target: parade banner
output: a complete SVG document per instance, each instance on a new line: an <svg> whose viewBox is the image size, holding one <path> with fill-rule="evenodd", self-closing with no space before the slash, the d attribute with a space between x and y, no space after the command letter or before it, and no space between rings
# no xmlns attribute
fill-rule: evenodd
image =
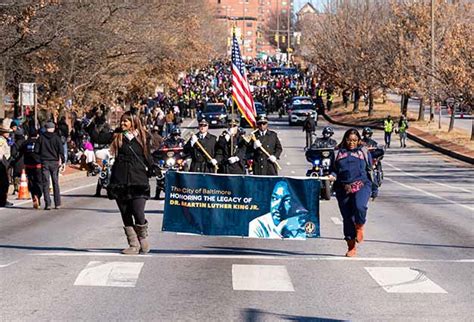
<svg viewBox="0 0 474 322"><path fill-rule="evenodd" d="M300 239L320 237L319 204L320 181L313 178L301 178L207 174L168 171L166 175L165 202L163 225L163 231L182 232L209 235L241 236L261 238L296 238Z"/></svg>

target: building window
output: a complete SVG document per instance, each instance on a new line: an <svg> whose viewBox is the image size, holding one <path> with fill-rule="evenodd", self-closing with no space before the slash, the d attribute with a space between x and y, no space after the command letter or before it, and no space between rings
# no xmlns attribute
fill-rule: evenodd
<svg viewBox="0 0 474 322"><path fill-rule="evenodd" d="M253 23L251 22L247 22L246 25L246 27L252 27L253 25Z"/></svg>

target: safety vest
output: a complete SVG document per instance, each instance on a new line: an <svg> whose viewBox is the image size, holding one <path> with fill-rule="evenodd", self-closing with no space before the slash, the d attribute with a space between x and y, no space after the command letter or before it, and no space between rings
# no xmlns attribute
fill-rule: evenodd
<svg viewBox="0 0 474 322"><path fill-rule="evenodd" d="M333 94L329 94L327 95L327 99L329 102L333 102L334 98L334 95Z"/></svg>
<svg viewBox="0 0 474 322"><path fill-rule="evenodd" d="M323 97L324 95L324 90L323 89L319 89L317 93L317 94L319 97Z"/></svg>
<svg viewBox="0 0 474 322"><path fill-rule="evenodd" d="M390 132L390 134L393 130L393 120L385 120L384 123L384 131L386 132Z"/></svg>
<svg viewBox="0 0 474 322"><path fill-rule="evenodd" d="M406 132L406 130L408 126L407 121L403 120L401 123L401 125L399 127L399 132Z"/></svg>

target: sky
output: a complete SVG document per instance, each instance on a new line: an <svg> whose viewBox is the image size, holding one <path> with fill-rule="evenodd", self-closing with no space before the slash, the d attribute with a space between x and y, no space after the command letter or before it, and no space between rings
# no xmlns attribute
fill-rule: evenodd
<svg viewBox="0 0 474 322"><path fill-rule="evenodd" d="M294 2L294 6L296 11L298 11L302 6L308 2L312 3L312 4L315 8L319 10L323 8L323 3L327 2L324 0L293 0Z"/></svg>

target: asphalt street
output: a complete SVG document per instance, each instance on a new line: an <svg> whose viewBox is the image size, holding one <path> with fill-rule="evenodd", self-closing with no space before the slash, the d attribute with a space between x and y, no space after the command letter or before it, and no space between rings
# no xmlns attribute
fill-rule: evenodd
<svg viewBox="0 0 474 322"><path fill-rule="evenodd" d="M369 320L374 321L472 321L473 310L474 226L474 167L449 158L409 141L406 149L400 149L395 141L384 158L385 179L378 199L370 202L365 242L359 247L358 258L345 258L346 245L342 238L341 217L335 199L320 202L321 238L293 241L201 236L161 232L164 201L148 201L146 211L150 226L151 253L147 255L126 256L119 253L126 245L120 215L114 202L104 198L94 198L96 178L82 177L62 184L63 209L49 211L33 210L29 202L16 202L15 209L0 209L0 320L129 320L272 321L276 320L311 321ZM300 127L288 127L286 119L271 117L270 127L279 133L284 149L281 161L283 168L282 175L304 176L309 165L304 156L304 134ZM346 128L335 127L337 141L341 139ZM375 131L375 138L381 143L383 134ZM321 120L317 131L325 124Z"/></svg>

